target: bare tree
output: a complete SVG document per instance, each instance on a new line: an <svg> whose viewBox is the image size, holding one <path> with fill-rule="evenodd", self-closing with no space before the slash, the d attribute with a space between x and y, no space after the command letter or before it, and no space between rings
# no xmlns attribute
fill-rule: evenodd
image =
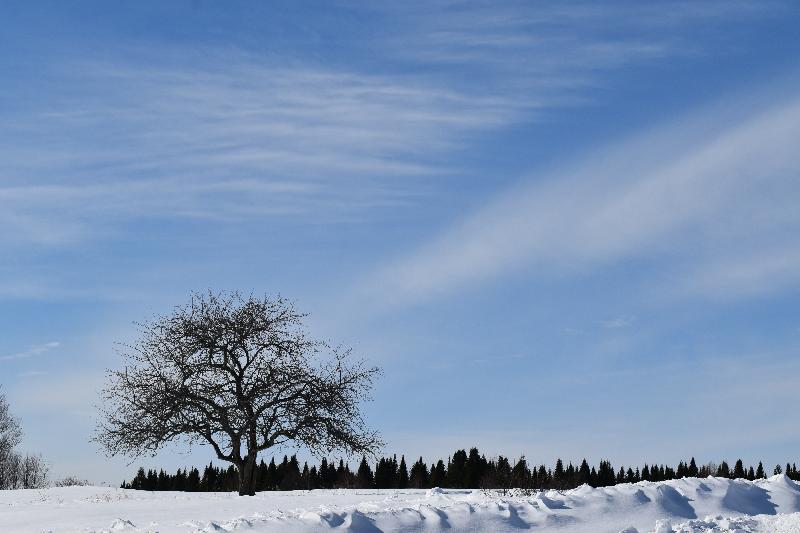
<svg viewBox="0 0 800 533"><path fill-rule="evenodd" d="M20 442L22 433L19 421L11 414L9 405L4 395L0 392L0 489L39 488L46 486L48 469L41 457L36 455L29 455L21 456L14 449Z"/></svg>
<svg viewBox="0 0 800 533"><path fill-rule="evenodd" d="M177 308L171 316L158 316L140 325L139 341L123 347L124 369L108 372L107 386L103 391L103 419L94 438L112 455L136 456L154 454L166 444L177 441L211 445L217 457L238 467L241 495L255 494L257 453L287 443L302 445L317 454L339 450L349 453L373 453L382 444L376 433L366 428L358 404L367 398L378 369L365 367L363 361L350 362L350 350L331 348L324 342L307 338L302 322L304 317L285 299L242 297L238 294L194 294L187 306Z"/></svg>
<svg viewBox="0 0 800 533"><path fill-rule="evenodd" d="M0 390L0 458L11 452L19 442L22 436L20 425L18 420L11 415L10 408L4 394Z"/></svg>

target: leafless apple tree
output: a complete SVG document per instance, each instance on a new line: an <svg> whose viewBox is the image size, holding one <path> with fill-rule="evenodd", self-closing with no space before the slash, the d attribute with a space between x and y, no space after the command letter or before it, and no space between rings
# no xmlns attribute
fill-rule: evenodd
<svg viewBox="0 0 800 533"><path fill-rule="evenodd" d="M325 342L308 338L303 323L304 315L297 312L292 304L281 298L243 297L237 293L193 294L190 304L140 325L139 340L120 351L125 361L123 369L109 371L103 393L102 421L94 438L112 455L136 456L154 454L166 444L178 441L211 445L218 459L234 464L239 471L240 495L255 494L257 453L282 444L302 445L317 454L338 450L353 454L373 453L382 444L377 434L365 426L359 403L367 399L379 370L352 359L350 350L330 347Z"/></svg>

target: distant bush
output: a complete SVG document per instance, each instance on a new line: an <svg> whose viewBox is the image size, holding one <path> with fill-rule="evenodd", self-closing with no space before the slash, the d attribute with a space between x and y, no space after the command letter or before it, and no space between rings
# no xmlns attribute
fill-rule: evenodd
<svg viewBox="0 0 800 533"><path fill-rule="evenodd" d="M54 483L55 488L56 487L86 486L90 484L87 480L78 478L74 476L68 476Z"/></svg>

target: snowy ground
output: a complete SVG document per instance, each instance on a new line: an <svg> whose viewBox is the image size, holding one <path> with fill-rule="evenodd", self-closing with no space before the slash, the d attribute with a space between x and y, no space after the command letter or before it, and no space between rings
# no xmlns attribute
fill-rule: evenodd
<svg viewBox="0 0 800 533"><path fill-rule="evenodd" d="M474 531L503 532L529 529L541 531L611 533L742 531L746 532L800 532L800 486L782 475L754 482L713 478L680 480L657 483L644 482L599 489L584 486L571 491L505 495L465 490L329 490L261 493L251 498L228 493L155 493L96 487L79 487L0 492L0 531L5 533L44 532L228 532L246 533L273 532L354 531L363 533L385 531Z"/></svg>

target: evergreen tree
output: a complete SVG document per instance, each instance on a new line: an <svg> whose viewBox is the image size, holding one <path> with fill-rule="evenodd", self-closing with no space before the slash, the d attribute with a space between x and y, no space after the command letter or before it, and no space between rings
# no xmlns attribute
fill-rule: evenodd
<svg viewBox="0 0 800 533"><path fill-rule="evenodd" d="M780 465L776 465L776 466L773 472L773 475L778 475L782 473L782 469Z"/></svg>
<svg viewBox="0 0 800 533"><path fill-rule="evenodd" d="M508 459L502 456L499 456L495 468L496 473L495 476L495 484L496 488L506 489L511 487L511 467Z"/></svg>
<svg viewBox="0 0 800 533"><path fill-rule="evenodd" d="M398 470L398 478L397 487L400 489L404 489L408 488L409 484L409 475L406 463L403 455L400 462Z"/></svg>
<svg viewBox="0 0 800 533"><path fill-rule="evenodd" d="M200 484L200 490L206 492L211 492L216 490L216 470L211 463L205 467L202 478Z"/></svg>
<svg viewBox="0 0 800 533"><path fill-rule="evenodd" d="M178 469L176 474L172 481L172 485L170 490L185 491L186 487L187 475L185 470Z"/></svg>
<svg viewBox="0 0 800 533"><path fill-rule="evenodd" d="M613 486L615 483L615 475L614 470L609 461L601 460L599 465L599 469L597 473L597 486Z"/></svg>
<svg viewBox="0 0 800 533"><path fill-rule="evenodd" d="M588 464L586 459L584 458L578 470L578 484L580 485L589 483L590 479L590 468Z"/></svg>
<svg viewBox="0 0 800 533"><path fill-rule="evenodd" d="M598 483L599 483L598 478L598 474L593 465L590 472L590 486L595 487L599 486Z"/></svg>
<svg viewBox="0 0 800 533"><path fill-rule="evenodd" d="M733 478L738 479L745 478L746 476L742 460L738 459L735 464L733 472Z"/></svg>
<svg viewBox="0 0 800 533"><path fill-rule="evenodd" d="M138 470L136 475L132 481L130 487L136 490L145 490L147 482L147 476L143 467L140 467Z"/></svg>
<svg viewBox="0 0 800 533"><path fill-rule="evenodd" d="M763 466L762 462L759 462L758 466L755 473L755 477L758 479L762 479L766 478L766 475Z"/></svg>
<svg viewBox="0 0 800 533"><path fill-rule="evenodd" d="M410 487L420 489L429 487L429 474L427 466L421 456L418 461L412 465L410 476Z"/></svg>
<svg viewBox="0 0 800 533"><path fill-rule="evenodd" d="M433 487L442 487L446 485L447 477L447 473L446 468L443 461L441 459L431 468L430 479L430 485Z"/></svg>
<svg viewBox="0 0 800 533"><path fill-rule="evenodd" d="M482 479L485 475L486 459L481 457L477 448L471 448L465 465L464 480L464 486L467 488L479 488L481 484Z"/></svg>
<svg viewBox="0 0 800 533"><path fill-rule="evenodd" d="M366 457L363 457L356 474L356 482L359 488L365 489L368 488L372 488L374 485L374 478L373 473L366 460Z"/></svg>
<svg viewBox="0 0 800 533"><path fill-rule="evenodd" d="M459 450L454 453L448 465L447 472L447 486L454 488L465 488L467 483L466 476L466 472L467 454L465 450Z"/></svg>
<svg viewBox="0 0 800 533"><path fill-rule="evenodd" d="M336 481L336 473L335 469L331 470L328 463L327 459L323 458L321 461L320 470L320 484L321 488L328 489L333 488Z"/></svg>
<svg viewBox="0 0 800 533"><path fill-rule="evenodd" d="M267 466L267 471L265 483L269 491L270 490L277 490L278 482L278 475L277 466L275 462L275 458L273 456L268 467Z"/></svg>
<svg viewBox="0 0 800 533"><path fill-rule="evenodd" d="M341 458L338 466L336 469L336 486L339 488L352 488L354 482L352 474L349 469L349 465L345 464Z"/></svg>
<svg viewBox="0 0 800 533"><path fill-rule="evenodd" d="M281 488L283 485L283 479L286 475L289 469L289 460L287 455L285 455L282 461L276 468L276 476L275 480L276 486L276 490L284 490Z"/></svg>
<svg viewBox="0 0 800 533"><path fill-rule="evenodd" d="M688 467L687 473L689 477L698 477L699 471L695 461L694 457L692 457Z"/></svg>
<svg viewBox="0 0 800 533"><path fill-rule="evenodd" d="M256 471L256 482L255 491L264 491L268 489L268 467L262 458L257 466Z"/></svg>
<svg viewBox="0 0 800 533"><path fill-rule="evenodd" d="M555 468L553 472L553 482L556 486L556 488L564 488L565 477L565 473L562 460L559 457L556 462Z"/></svg>
<svg viewBox="0 0 800 533"><path fill-rule="evenodd" d="M152 490L157 491L164 491L171 490L171 485L170 481L167 476L166 472L161 468L157 474L155 486Z"/></svg>
<svg viewBox="0 0 800 533"><path fill-rule="evenodd" d="M567 487L572 488L575 486L576 472L575 468L570 461L565 471L565 483Z"/></svg>
<svg viewBox="0 0 800 533"><path fill-rule="evenodd" d="M196 492L200 490L200 475L198 469L193 466L187 475L186 486L185 490L189 492Z"/></svg>
<svg viewBox="0 0 800 533"><path fill-rule="evenodd" d="M531 488L531 474L524 456L521 456L512 469L511 474L511 487L518 488Z"/></svg>
<svg viewBox="0 0 800 533"><path fill-rule="evenodd" d="M537 471L536 482L535 488L539 489L543 489L550 486L551 481L550 478L549 473L544 465L540 465Z"/></svg>
<svg viewBox="0 0 800 533"><path fill-rule="evenodd" d="M297 489L301 488L301 475L298 461L296 455L292 455L290 459L281 465L283 471L280 474L281 479L279 485L280 490L285 491L297 490Z"/></svg>

